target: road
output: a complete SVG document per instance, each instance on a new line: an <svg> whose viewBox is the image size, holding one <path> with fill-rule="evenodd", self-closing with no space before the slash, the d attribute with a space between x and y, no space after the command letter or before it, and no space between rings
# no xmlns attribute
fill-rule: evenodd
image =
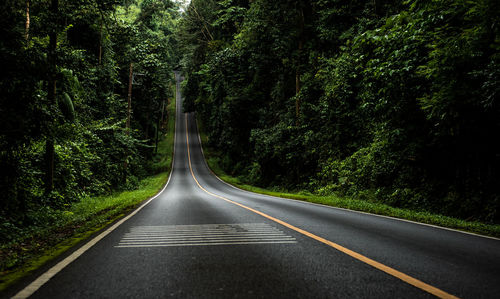
<svg viewBox="0 0 500 299"><path fill-rule="evenodd" d="M166 187L158 196L87 244L53 264L51 269L35 281L35 276L9 292L20 297L45 298L162 298L166 297L211 298L257 298L261 297L294 298L424 298L429 297L498 298L500 291L500 240L483 237L395 219L251 193L237 189L222 182L212 174L206 165L199 141L194 113L182 113L180 91L177 92L175 154L172 174Z"/></svg>

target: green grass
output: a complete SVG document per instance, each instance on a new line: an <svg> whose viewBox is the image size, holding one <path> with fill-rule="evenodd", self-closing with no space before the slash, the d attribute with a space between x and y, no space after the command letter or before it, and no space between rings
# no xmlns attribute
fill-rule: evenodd
<svg viewBox="0 0 500 299"><path fill-rule="evenodd" d="M157 175L146 178L140 182L140 187L136 190L123 192L104 197L92 198L87 198L73 205L68 211L64 211L61 215L63 219L53 226L36 231L36 235L27 236L27 240L21 244L21 254L17 244L11 244L7 247L1 249L5 252L12 251L11 255L7 257L12 265L8 270L2 272L0 283L0 292L23 277L31 273L47 262L52 260L79 243L93 235L125 215L145 200L155 195L164 185L168 176L167 171Z"/></svg>
<svg viewBox="0 0 500 299"><path fill-rule="evenodd" d="M208 147L204 146L204 152L208 165L215 174L224 181L241 189L257 193L278 197L304 201L346 209L409 220L473 233L500 238L500 225L487 224L475 221L468 221L423 211L417 211L406 209L393 207L386 204L362 200L354 198L334 196L320 196L304 193L293 193L279 192L249 185L239 179L224 172L219 165L221 154ZM203 144L207 144L207 138L205 134L200 133ZM204 132L201 127L199 132Z"/></svg>
<svg viewBox="0 0 500 299"><path fill-rule="evenodd" d="M158 193L164 186L170 173L174 142L175 110L175 99L168 105L168 127L167 132L159 142L157 155L153 159L153 169L159 173L141 180L137 189L130 191L116 192L112 195L90 198L85 198L74 204L66 211L45 210L40 213L50 212L55 220L50 226L32 228L23 232L23 237L14 242L0 246L0 253L2 269L0 277L0 292L23 277L28 275L46 263L56 258L74 246L90 237L124 216L143 202Z"/></svg>

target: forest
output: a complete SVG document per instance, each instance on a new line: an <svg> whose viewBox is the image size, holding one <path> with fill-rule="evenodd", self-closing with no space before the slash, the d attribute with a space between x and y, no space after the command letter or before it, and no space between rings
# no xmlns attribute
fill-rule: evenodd
<svg viewBox="0 0 500 299"><path fill-rule="evenodd" d="M0 6L0 271L15 267L27 259L26 252L46 248L79 229L96 229L83 224L101 215L100 226L116 218L122 211L106 216L115 206L96 208L105 196L111 196L114 203L121 200L117 192L140 191L151 180L164 185L170 167L171 151L164 149L173 126L174 69L183 72L184 112L195 111L207 140L204 146L214 151L218 165L228 174L256 187L321 196L338 196L415 211L424 211L489 224L500 224L500 149L497 142L500 138L500 2L496 0L367 0L181 0L2 0ZM136 198L125 210L141 200ZM79 215L90 208L95 212Z"/></svg>
<svg viewBox="0 0 500 299"><path fill-rule="evenodd" d="M253 0L192 0L179 25L178 40L182 55L181 64L185 73L184 91L187 111L196 111L208 136L208 145L219 151L219 163L226 172L251 184L274 189L325 195L335 194L410 209L428 211L469 220L500 223L500 199L498 190L500 158L499 139L500 112L498 100L500 88L500 2L495 0L413 0L403 1L381 0L362 1L330 0Z"/></svg>
<svg viewBox="0 0 500 299"><path fill-rule="evenodd" d="M170 165L153 159L166 129L167 107L173 96L173 73L178 55L174 33L180 14L178 4L168 0L117 1L112 0L6 0L0 3L0 119L0 192L1 196L0 219L0 265L2 270L18 263L23 252L44 246L47 241L40 238L64 235L75 227L84 227L82 223L90 221L97 215L78 215L76 204L88 201L88 210L99 205L92 200L117 191L136 190L144 178L167 171ZM111 208L107 207L98 213L105 214ZM56 231L46 229L53 226L60 226ZM77 219L77 224L67 225L73 219Z"/></svg>

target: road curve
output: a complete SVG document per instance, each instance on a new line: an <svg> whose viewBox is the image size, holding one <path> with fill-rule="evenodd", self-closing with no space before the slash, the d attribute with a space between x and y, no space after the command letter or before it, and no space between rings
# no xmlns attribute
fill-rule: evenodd
<svg viewBox="0 0 500 299"><path fill-rule="evenodd" d="M77 254L62 266L58 266L64 259L55 263L49 279L39 279L36 285L31 282L38 277L32 277L7 292L8 297L17 294L21 297L29 295L33 298L155 298L163 297L214 298L304 297L309 298L423 298L427 297L498 298L500 291L500 240L473 235L395 219L256 194L237 189L222 182L212 174L206 165L200 145L194 113L182 113L179 81L177 77L176 137L173 170L167 186L161 193L129 218L113 227Z"/></svg>

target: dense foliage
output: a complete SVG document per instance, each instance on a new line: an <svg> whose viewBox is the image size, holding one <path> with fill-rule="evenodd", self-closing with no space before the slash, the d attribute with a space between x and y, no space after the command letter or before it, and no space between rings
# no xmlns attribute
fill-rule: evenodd
<svg viewBox="0 0 500 299"><path fill-rule="evenodd" d="M29 1L23 0L5 0L0 3L0 77L0 194L1 198L0 217L0 239L6 243L15 233L16 227L34 225L50 216L52 211L69 209L71 204L89 196L104 194L117 189L134 189L143 176L164 171L165 166L155 166L151 161L160 132L165 123L167 99L172 96L172 70L175 65L176 47L173 35L179 14L178 6L169 0L80 0L76 1L58 0ZM133 76L130 113L128 109L128 92L131 63Z"/></svg>
<svg viewBox="0 0 500 299"><path fill-rule="evenodd" d="M182 65L187 77L184 88L186 99L185 109L198 111L209 137L210 145L224 153L221 164L227 171L258 185L307 190L321 194L339 193L369 200L382 201L395 206L429 210L469 219L500 222L500 198L496 184L500 179L500 151L498 146L500 123L498 98L500 89L500 2L493 0L412 0L408 1L280 0L192 0L182 20L178 36L183 49Z"/></svg>

